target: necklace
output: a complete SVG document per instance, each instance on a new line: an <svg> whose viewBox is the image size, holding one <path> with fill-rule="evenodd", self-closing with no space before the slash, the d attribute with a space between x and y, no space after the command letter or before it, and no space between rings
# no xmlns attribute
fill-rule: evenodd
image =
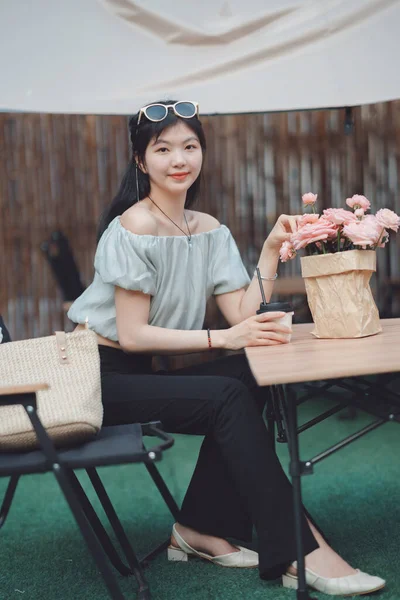
<svg viewBox="0 0 400 600"><path fill-rule="evenodd" d="M154 201L150 196L148 196L151 201L168 219L186 236L188 240L189 245L191 248L191 246L192 235L186 218L185 211L183 214L184 218L189 234L189 235L166 214Z"/></svg>

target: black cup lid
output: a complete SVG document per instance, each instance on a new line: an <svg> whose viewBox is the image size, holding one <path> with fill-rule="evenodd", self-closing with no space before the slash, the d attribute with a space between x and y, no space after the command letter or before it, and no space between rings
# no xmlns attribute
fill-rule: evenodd
<svg viewBox="0 0 400 600"><path fill-rule="evenodd" d="M262 303L260 304L260 308L257 312L257 314L259 314L265 312L293 312L293 306L288 302L275 302L273 303L268 303L266 304Z"/></svg>

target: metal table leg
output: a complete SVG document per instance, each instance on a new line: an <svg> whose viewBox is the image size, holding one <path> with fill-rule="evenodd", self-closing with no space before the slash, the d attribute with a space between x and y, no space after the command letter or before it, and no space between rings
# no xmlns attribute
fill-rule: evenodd
<svg viewBox="0 0 400 600"><path fill-rule="evenodd" d="M374 383L358 378L358 380L350 384L346 380L338 379L338 385L362 396L363 402L354 398L350 401L363 410L377 417L377 419L362 429L346 437L337 443L305 462L300 460L298 436L301 432L322 421L350 403L349 401L342 402L312 419L298 428L297 419L297 410L299 403L303 402L304 398L297 399L294 386L289 384L272 386L273 390L273 398L276 403L274 409L278 432L278 441L287 441L290 455L290 474L292 479L293 489L296 546L298 569L298 585L297 598L303 600L313 600L307 592L305 577L304 551L301 521L303 510L301 490L301 476L312 474L314 465L363 436L390 421L400 422L400 403L397 396L389 390L382 390ZM382 407L376 402L365 402L366 390L370 390L371 398L385 401L388 406Z"/></svg>
<svg viewBox="0 0 400 600"><path fill-rule="evenodd" d="M287 410L287 418L288 436L290 440L289 448L290 454L290 474L292 479L294 506L295 530L297 557L297 571L298 581L297 600L315 600L308 593L305 578L305 568L304 551L302 531L302 515L303 511L301 487L301 476L305 474L304 469L305 465L300 461L297 425L297 411L296 396L292 388L288 385L282 386Z"/></svg>

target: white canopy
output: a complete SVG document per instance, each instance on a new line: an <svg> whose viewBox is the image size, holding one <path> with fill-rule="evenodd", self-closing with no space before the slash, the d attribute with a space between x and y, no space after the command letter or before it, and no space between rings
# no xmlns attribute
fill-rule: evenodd
<svg viewBox="0 0 400 600"><path fill-rule="evenodd" d="M0 0L0 110L14 110L27 112L129 114L146 103L165 98L198 100L201 113L229 113L302 109L364 104L400 98L400 77L398 63L400 52L400 0L34 0Z"/></svg>

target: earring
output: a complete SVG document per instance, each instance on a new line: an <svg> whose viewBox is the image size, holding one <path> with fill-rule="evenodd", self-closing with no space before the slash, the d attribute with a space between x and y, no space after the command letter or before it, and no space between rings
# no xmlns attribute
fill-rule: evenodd
<svg viewBox="0 0 400 600"><path fill-rule="evenodd" d="M138 173L138 166L136 161L135 162L136 181L136 185L137 199L137 203L140 200L139 193Z"/></svg>

